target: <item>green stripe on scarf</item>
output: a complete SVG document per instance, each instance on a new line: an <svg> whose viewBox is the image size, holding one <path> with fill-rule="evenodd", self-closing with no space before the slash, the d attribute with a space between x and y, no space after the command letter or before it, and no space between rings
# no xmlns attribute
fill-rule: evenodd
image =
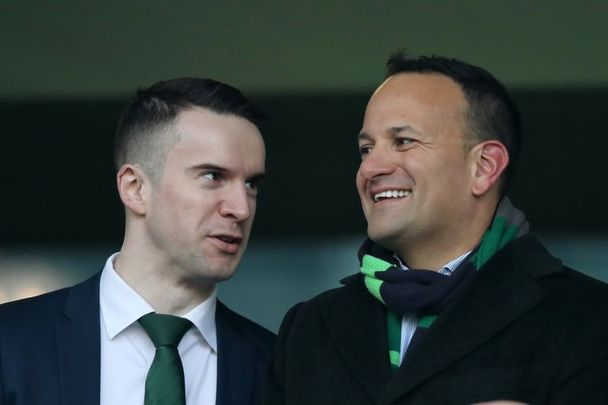
<svg viewBox="0 0 608 405"><path fill-rule="evenodd" d="M391 267L391 264L385 261L370 255L365 255L362 260L362 265L361 270L365 275L364 281L367 288L370 293L384 304L385 303L381 296L380 292L380 288L382 284L382 281L375 278L375 273L385 271Z"/></svg>
<svg viewBox="0 0 608 405"><path fill-rule="evenodd" d="M476 254L471 257L471 261L477 269L481 268L494 254L496 252L504 247L507 243L516 238L519 228L515 225L509 225L505 217L496 217L490 229L486 230L479 248Z"/></svg>
<svg viewBox="0 0 608 405"><path fill-rule="evenodd" d="M473 265L477 271L497 252L513 240L527 233L529 228L523 213L512 206L508 198L503 198L498 205L492 224L484 234L481 240L477 252L468 259ZM384 282L376 277L376 272L382 272L391 268L393 264L366 253L361 260L361 272L364 276L364 282L369 292L381 302L386 305L380 291ZM401 336L401 316L389 309L387 316L387 328L389 352L389 358L392 370L396 370L400 366ZM430 328L438 315L428 315L419 318L417 326L421 328Z"/></svg>
<svg viewBox="0 0 608 405"><path fill-rule="evenodd" d="M398 314L393 311L389 310L387 314L387 329L389 352L389 357L391 368L394 372L399 366L401 361L400 355L401 345L401 318Z"/></svg>
<svg viewBox="0 0 608 405"><path fill-rule="evenodd" d="M418 327L426 328L430 327L437 317L437 315L426 315L428 316L421 317L418 321Z"/></svg>

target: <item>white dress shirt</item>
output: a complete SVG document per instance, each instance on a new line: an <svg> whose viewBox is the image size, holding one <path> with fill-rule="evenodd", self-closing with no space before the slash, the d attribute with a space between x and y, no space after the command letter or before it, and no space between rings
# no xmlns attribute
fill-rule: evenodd
<svg viewBox="0 0 608 405"><path fill-rule="evenodd" d="M155 348L147 334L137 321L142 316L155 310L114 271L113 262L117 253L108 259L102 272L100 284L100 322L101 342L100 405L143 405L144 399L146 376L155 354ZM215 319L216 299L216 289L213 293L203 302L182 317L190 320L195 326L186 332L178 347L184 368L186 397L186 403L190 405L214 405L216 400L217 362L217 344Z"/></svg>

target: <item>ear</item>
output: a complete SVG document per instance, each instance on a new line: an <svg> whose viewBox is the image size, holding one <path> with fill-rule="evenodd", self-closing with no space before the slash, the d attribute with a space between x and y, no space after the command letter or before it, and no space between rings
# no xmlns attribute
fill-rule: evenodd
<svg viewBox="0 0 608 405"><path fill-rule="evenodd" d="M137 215L145 215L146 209L146 200L145 191L149 181L147 177L139 167L131 164L126 164L121 167L116 176L117 186L120 198L125 207Z"/></svg>
<svg viewBox="0 0 608 405"><path fill-rule="evenodd" d="M509 154L504 144L496 140L490 140L481 143L475 146L472 151L472 155L475 160L474 175L472 187L472 192L475 197L480 197L487 193L494 185L498 183L501 176L509 162Z"/></svg>

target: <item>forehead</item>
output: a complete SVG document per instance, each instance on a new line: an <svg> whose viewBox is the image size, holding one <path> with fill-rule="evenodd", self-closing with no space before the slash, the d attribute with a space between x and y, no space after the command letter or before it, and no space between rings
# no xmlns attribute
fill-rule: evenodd
<svg viewBox="0 0 608 405"><path fill-rule="evenodd" d="M459 84L447 76L436 73L400 73L387 78L377 89L372 96L372 100L379 98L388 97L400 98L408 96L417 98L420 102L428 104L440 104L444 103L457 105L466 101L462 90Z"/></svg>
<svg viewBox="0 0 608 405"><path fill-rule="evenodd" d="M399 115L415 112L439 113L445 115L451 115L458 116L467 110L468 105L464 93L459 85L449 77L440 74L428 73L401 73L390 77L378 87L370 99L367 107L366 114L381 112Z"/></svg>
<svg viewBox="0 0 608 405"><path fill-rule="evenodd" d="M173 146L167 156L190 163L194 160L205 160L205 162L197 162L197 164L206 163L211 163L225 166L226 168L248 166L248 168L264 165L265 153L265 146L261 135L257 127L249 121L241 117L227 114L219 114L203 108L192 108L179 113L175 126L179 139ZM251 170L261 170L256 167Z"/></svg>

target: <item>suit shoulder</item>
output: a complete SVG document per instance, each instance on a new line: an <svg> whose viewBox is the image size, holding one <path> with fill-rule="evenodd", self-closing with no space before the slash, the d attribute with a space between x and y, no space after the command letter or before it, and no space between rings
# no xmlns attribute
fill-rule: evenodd
<svg viewBox="0 0 608 405"><path fill-rule="evenodd" d="M499 271L511 271L511 267L522 268L532 279L537 280L554 304L570 306L581 311L590 311L591 314L603 311L608 303L608 284L602 282L564 265L562 260L552 255L540 240L533 235L529 234L512 242L495 255L496 261L492 266Z"/></svg>
<svg viewBox="0 0 608 405"><path fill-rule="evenodd" d="M347 306L354 301L360 302L362 300L367 301L371 301L372 305L377 304L367 291L361 277L357 274L344 280L346 285L327 290L317 295L306 301L301 302L291 307L284 317L281 328L282 330L289 329L295 324L304 329L306 329L321 321L324 312L338 310Z"/></svg>
<svg viewBox="0 0 608 405"><path fill-rule="evenodd" d="M63 311L65 300L68 294L69 288L62 288L62 289L43 294L38 296L17 300L0 305L0 324L5 326L15 322L22 324L24 319L32 320L33 319L48 320L52 319Z"/></svg>
<svg viewBox="0 0 608 405"><path fill-rule="evenodd" d="M563 271L560 277L554 279L549 276L544 282L548 289L560 294L564 298L569 297L573 302L576 301L578 307L594 307L599 310L608 309L608 284L568 267L564 266Z"/></svg>
<svg viewBox="0 0 608 405"><path fill-rule="evenodd" d="M566 266L564 266L564 272L565 276L569 278L571 282L575 283L575 286L582 287L599 293L604 294L608 291L608 284L602 281L592 277L579 271Z"/></svg>
<svg viewBox="0 0 608 405"><path fill-rule="evenodd" d="M217 305L216 321L221 324L224 323L229 324L240 333L245 335L263 347L272 347L276 338L276 335L267 329L251 320L237 313L229 308L224 304L218 300Z"/></svg>
<svg viewBox="0 0 608 405"><path fill-rule="evenodd" d="M356 274L343 280L344 285L327 290L317 295L306 301L300 303L296 305L298 311L302 311L306 312L310 311L314 311L333 306L342 304L343 302L347 302L355 297L367 297L368 293L359 274Z"/></svg>
<svg viewBox="0 0 608 405"><path fill-rule="evenodd" d="M81 296L85 296L88 302L92 293L98 292L98 280L99 274L98 274L74 286L64 288L33 297L17 300L0 305L0 323L3 327L10 326L18 326L19 328L36 327L46 323L54 323L58 317L62 317L66 309L66 303L71 294L77 297L77 302L81 302ZM29 320L24 323L24 319Z"/></svg>

